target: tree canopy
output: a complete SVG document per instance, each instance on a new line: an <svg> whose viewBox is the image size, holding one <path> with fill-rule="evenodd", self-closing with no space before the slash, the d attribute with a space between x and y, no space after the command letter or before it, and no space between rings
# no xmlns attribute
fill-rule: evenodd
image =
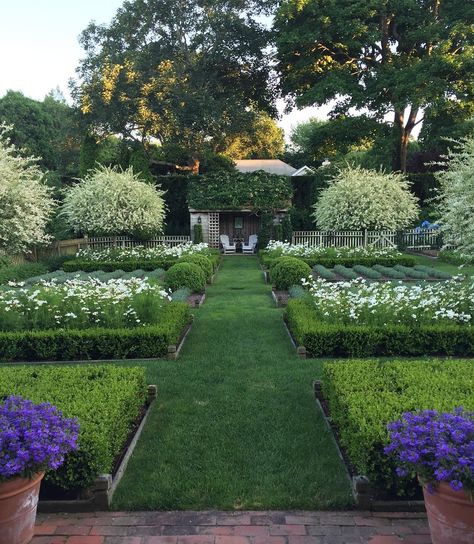
<svg viewBox="0 0 474 544"><path fill-rule="evenodd" d="M266 1L220 0L132 0L124 3L109 25L101 26L91 23L81 36L81 43L87 55L78 68L79 79L74 86L75 99L87 121L99 131L122 134L126 138L156 138L163 144L176 144L188 148L196 160L203 148L217 149L225 138L241 131L255 116L254 111L266 111L274 115L274 96L268 56L265 52L269 39L269 31L255 17L265 7Z"/></svg>
<svg viewBox="0 0 474 544"><path fill-rule="evenodd" d="M472 23L474 16L474 5L463 0L351 0L283 0L276 16L277 43L283 92L302 106L327 104L332 99L337 99L335 113L346 113L352 107L369 110L370 114L379 119L388 113L393 113L394 143L394 169L405 169L408 142L414 128L421 121L423 109L450 100L468 101L474 98L474 32Z"/></svg>

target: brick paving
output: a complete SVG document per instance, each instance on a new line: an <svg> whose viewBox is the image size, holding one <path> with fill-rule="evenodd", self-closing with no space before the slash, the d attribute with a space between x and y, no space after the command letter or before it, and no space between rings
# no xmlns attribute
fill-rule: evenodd
<svg viewBox="0 0 474 544"><path fill-rule="evenodd" d="M292 512L225 512L208 511L204 512L104 512L73 514L38 514L36 535L31 544L357 544L431 544L426 516L419 513L377 513L353 511L335 512L298 511Z"/></svg>

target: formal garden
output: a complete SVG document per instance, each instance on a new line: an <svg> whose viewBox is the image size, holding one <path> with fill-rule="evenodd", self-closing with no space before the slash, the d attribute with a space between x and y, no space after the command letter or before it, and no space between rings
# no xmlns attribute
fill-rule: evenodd
<svg viewBox="0 0 474 544"><path fill-rule="evenodd" d="M408 1L410 20L398 6L390 16L383 7L319 2L215 2L213 9L193 1L179 6L160 0L127 1L109 25L91 24L80 37L85 54L71 83L72 106L52 94L39 103L10 90L0 101L0 544L339 544L368 543L470 544L474 543L474 155L472 67L473 40L466 7ZM295 126L285 149L275 107L280 97L300 107L337 103L327 121L312 119ZM184 11L176 28L177 9Z"/></svg>

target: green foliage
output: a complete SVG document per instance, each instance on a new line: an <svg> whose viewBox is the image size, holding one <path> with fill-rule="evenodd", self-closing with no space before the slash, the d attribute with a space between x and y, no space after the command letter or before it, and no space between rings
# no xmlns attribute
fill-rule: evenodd
<svg viewBox="0 0 474 544"><path fill-rule="evenodd" d="M471 219L474 213L474 137L458 143L456 150L449 151L447 168L436 173L436 177L440 185L436 199L437 209L443 229L444 241L456 245L459 252L470 256L474 255L474 225Z"/></svg>
<svg viewBox="0 0 474 544"><path fill-rule="evenodd" d="M191 262L179 262L170 267L167 272L165 278L165 283L166 287L174 291L182 287L188 287L193 292L200 293L205 290L206 277L205 274L200 266Z"/></svg>
<svg viewBox="0 0 474 544"><path fill-rule="evenodd" d="M293 188L293 198L292 202L293 206L290 211L291 224L294 230L314 230L314 221L312 217L312 207L317 201L322 190L328 186L329 180L334 170L332 167L324 167L316 170L314 174L309 176L292 176L291 181Z"/></svg>
<svg viewBox="0 0 474 544"><path fill-rule="evenodd" d="M50 366L0 368L0 396L13 394L22 396L37 402L50 402L55 405L68 417L77 417L80 425L79 436L79 449L66 457L65 464L56 471L52 471L46 474L45 481L67 490L82 489L90 487L98 475L112 472L116 458L121 452L146 400L146 386L144 369L139 367L99 366Z"/></svg>
<svg viewBox="0 0 474 544"><path fill-rule="evenodd" d="M24 263L24 264L4 266L0 268L0 285L5 284L11 281L23 281L31 277L40 275L48 272L48 268L45 264L39 263Z"/></svg>
<svg viewBox="0 0 474 544"><path fill-rule="evenodd" d="M353 268L354 271L361 275L370 279L378 280L382 278L382 273L378 271L373 268L371 268L361 265L355 265Z"/></svg>
<svg viewBox="0 0 474 544"><path fill-rule="evenodd" d="M317 265L322 265L328 268L333 268L337 265L341 265L349 267L359 264L369 267L378 266L392 267L398 264L406 266L413 266L417 263L415 257L408 255L380 256L369 257L357 256L337 256L329 250L327 254L310 258L296 257L307 263L311 268ZM270 268L279 257L269 255L264 249L259 252L260 261L265 267Z"/></svg>
<svg viewBox="0 0 474 544"><path fill-rule="evenodd" d="M100 166L93 170L82 180L76 185L68 190L63 203L61 214L65 217L68 224L75 232L100 236L129 235L145 239L162 232L165 214L165 206L163 198L163 191L147 183L140 180L131 167L125 171L114 168Z"/></svg>
<svg viewBox="0 0 474 544"><path fill-rule="evenodd" d="M274 93L270 92L269 76L271 63L264 51L269 42L270 33L256 16L263 9L260 1L247 2L243 7L241 0L218 0L213 3L211 12L196 1L186 3L179 6L179 30L176 26L176 2L168 0L133 0L123 5L109 24L99 26L92 22L83 32L80 41L86 53L78 69L79 78L73 91L77 106L81 109L86 122L108 132L128 136L131 127L144 138L156 138L163 144L172 144L185 148L194 160L203 148L218 149L227 135L238 134L254 119L253 108L274 114ZM155 26L159 20L159 33Z"/></svg>
<svg viewBox="0 0 474 544"><path fill-rule="evenodd" d="M201 269L205 276L206 280L210 280L213 274L214 268L211 259L204 255L196 254L189 254L191 255L186 255L178 259L178 263L186 262L191 263L198 265L200 269Z"/></svg>
<svg viewBox="0 0 474 544"><path fill-rule="evenodd" d="M396 279L401 279L401 280L405 279L406 275L405 273L389 266L380 264L376 264L372 267L379 272L385 276L389 278Z"/></svg>
<svg viewBox="0 0 474 544"><path fill-rule="evenodd" d="M97 167L98 156L99 152L99 146L96 138L93 134L87 133L84 138L81 144L80 153L80 166L79 168L81 177L85 177L90 171Z"/></svg>
<svg viewBox="0 0 474 544"><path fill-rule="evenodd" d="M202 224L196 223L193 227L193 241L196 245L203 242L203 233Z"/></svg>
<svg viewBox="0 0 474 544"><path fill-rule="evenodd" d="M291 241L293 232L292 224L289 216L285 215L282 220L281 223L281 230L282 236L281 240L284 241Z"/></svg>
<svg viewBox="0 0 474 544"><path fill-rule="evenodd" d="M300 285L302 278L308 278L311 274L311 267L302 260L292 257L279 257L273 264L270 270L270 279L277 289L282 290L286 290L293 285Z"/></svg>
<svg viewBox="0 0 474 544"><path fill-rule="evenodd" d="M418 279L427 279L429 276L426 272L421 270L418 268L414 268L406 267L402 265L395 265L394 269L402 273L409 278Z"/></svg>
<svg viewBox="0 0 474 544"><path fill-rule="evenodd" d="M274 228L273 214L267 212L261 213L260 228L258 234L258 241L259 247L265 248L267 245L273 237L273 226Z"/></svg>
<svg viewBox="0 0 474 544"><path fill-rule="evenodd" d="M182 287L173 292L171 296L173 301L176 301L187 302L188 297L192 294L192 290L187 287Z"/></svg>
<svg viewBox="0 0 474 544"><path fill-rule="evenodd" d="M272 118L265 112L255 113L254 119L239 133L232 135L227 139L222 146L222 152L227 156L233 159L273 159L281 155L284 150L284 132Z"/></svg>
<svg viewBox="0 0 474 544"><path fill-rule="evenodd" d="M165 230L165 234L174 235L179 235L190 232L190 215L188 210L187 197L188 187L191 176L179 175L158 175L154 177L156 186L161 188L164 192L163 196L167 210Z"/></svg>
<svg viewBox="0 0 474 544"><path fill-rule="evenodd" d="M286 0L280 3L275 20L276 37L283 94L295 99L298 106L322 106L334 99L333 115L347 114L351 108L362 109L367 108L372 116L380 120L389 112L394 114L393 133L393 165L396 170L404 170L408 142L418 116L424 108L449 102L465 102L473 99L472 60L474 53L474 37L471 24L474 9L461 0L454 0L448 4L411 0L390 3L343 0L329 3L325 0Z"/></svg>
<svg viewBox="0 0 474 544"><path fill-rule="evenodd" d="M286 176L279 176L260 171L244 174L236 172L224 172L191 178L188 191L188 201L191 208L198 209L232 209L247 208L259 212L283 209L287 208L290 202L292 194L291 185Z"/></svg>
<svg viewBox="0 0 474 544"><path fill-rule="evenodd" d="M78 330L71 329L65 330L0 332L0 360L9 361L56 361L69 360L74 361L104 359L143 358L154 358L165 357L168 352L168 346L177 343L183 330L191 319L188 305L180 302L172 302L164 307L161 315L159 324L135 328L113 329L102 328Z"/></svg>
<svg viewBox="0 0 474 544"><path fill-rule="evenodd" d="M351 280L357 279L359 277L357 273L351 268L348 268L344 266L339 264L334 267L334 272L338 274L344 278L344 279Z"/></svg>
<svg viewBox="0 0 474 544"><path fill-rule="evenodd" d="M447 280L452 278L451 274L445 272L434 268L432 267L421 265L416 265L414 268L427 274L428 276L439 279Z"/></svg>
<svg viewBox="0 0 474 544"><path fill-rule="evenodd" d="M323 394L328 402L332 420L337 427L341 443L357 473L368 476L382 494L391 493L411 497L418 487L417 482L411 479L402 479L396 475L393 461L382 452L389 441L387 423L399 419L404 411L434 409L444 412L452 411L458 405L470 410L474 409L474 365L472 360L377 361L373 360L352 360L343 362L328 362L323 366L322 384Z"/></svg>
<svg viewBox="0 0 474 544"><path fill-rule="evenodd" d="M366 170L359 167L354 168L349 166L341 170L331 179L329 187L323 190L319 199L314 206L314 217L317 224L322 230L356 230L365 229L374 230L385 229L398 230L409 226L416 220L419 210L416 198L410 191L410 186L405 176L397 173L388 173Z"/></svg>
<svg viewBox="0 0 474 544"><path fill-rule="evenodd" d="M141 269L147 271L152 271L160 268L166 270L178 261L176 258L166 257L166 258L154 260L149 259L124 261L97 261L95 260L89 261L85 259L78 258L69 260L64 262L62 267L65 272L93 272L99 270L106 272L112 272L116 270L122 270L128 272Z"/></svg>
<svg viewBox="0 0 474 544"><path fill-rule="evenodd" d="M421 356L425 355L462 356L474 355L474 332L472 328L454 324L432 325L420 325L414 329L401 324L386 324L381 326L329 323L319 321L313 309L310 304L300 300L290 300L286 309L285 317L292 333L299 345L304 345L312 357L361 357L384 356Z"/></svg>
<svg viewBox="0 0 474 544"><path fill-rule="evenodd" d="M315 265L313 268L313 272L323 279L331 281L335 281L337 278L333 271L329 269L322 265Z"/></svg>

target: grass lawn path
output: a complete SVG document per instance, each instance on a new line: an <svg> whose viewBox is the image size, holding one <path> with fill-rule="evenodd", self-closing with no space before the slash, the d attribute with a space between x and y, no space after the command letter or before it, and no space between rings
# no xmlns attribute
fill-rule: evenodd
<svg viewBox="0 0 474 544"><path fill-rule="evenodd" d="M241 509L342 508L352 503L349 487L339 460L315 406L311 381L319 376L321 361L298 359L284 330L281 311L273 306L268 285L264 284L262 273L255 257L231 256L224 259L215 284L208 288L207 300L201 309L195 311L195 321L178 361L158 361L137 363L146 366L149 382L158 384L158 399L116 494L113 507L117 509Z"/></svg>

